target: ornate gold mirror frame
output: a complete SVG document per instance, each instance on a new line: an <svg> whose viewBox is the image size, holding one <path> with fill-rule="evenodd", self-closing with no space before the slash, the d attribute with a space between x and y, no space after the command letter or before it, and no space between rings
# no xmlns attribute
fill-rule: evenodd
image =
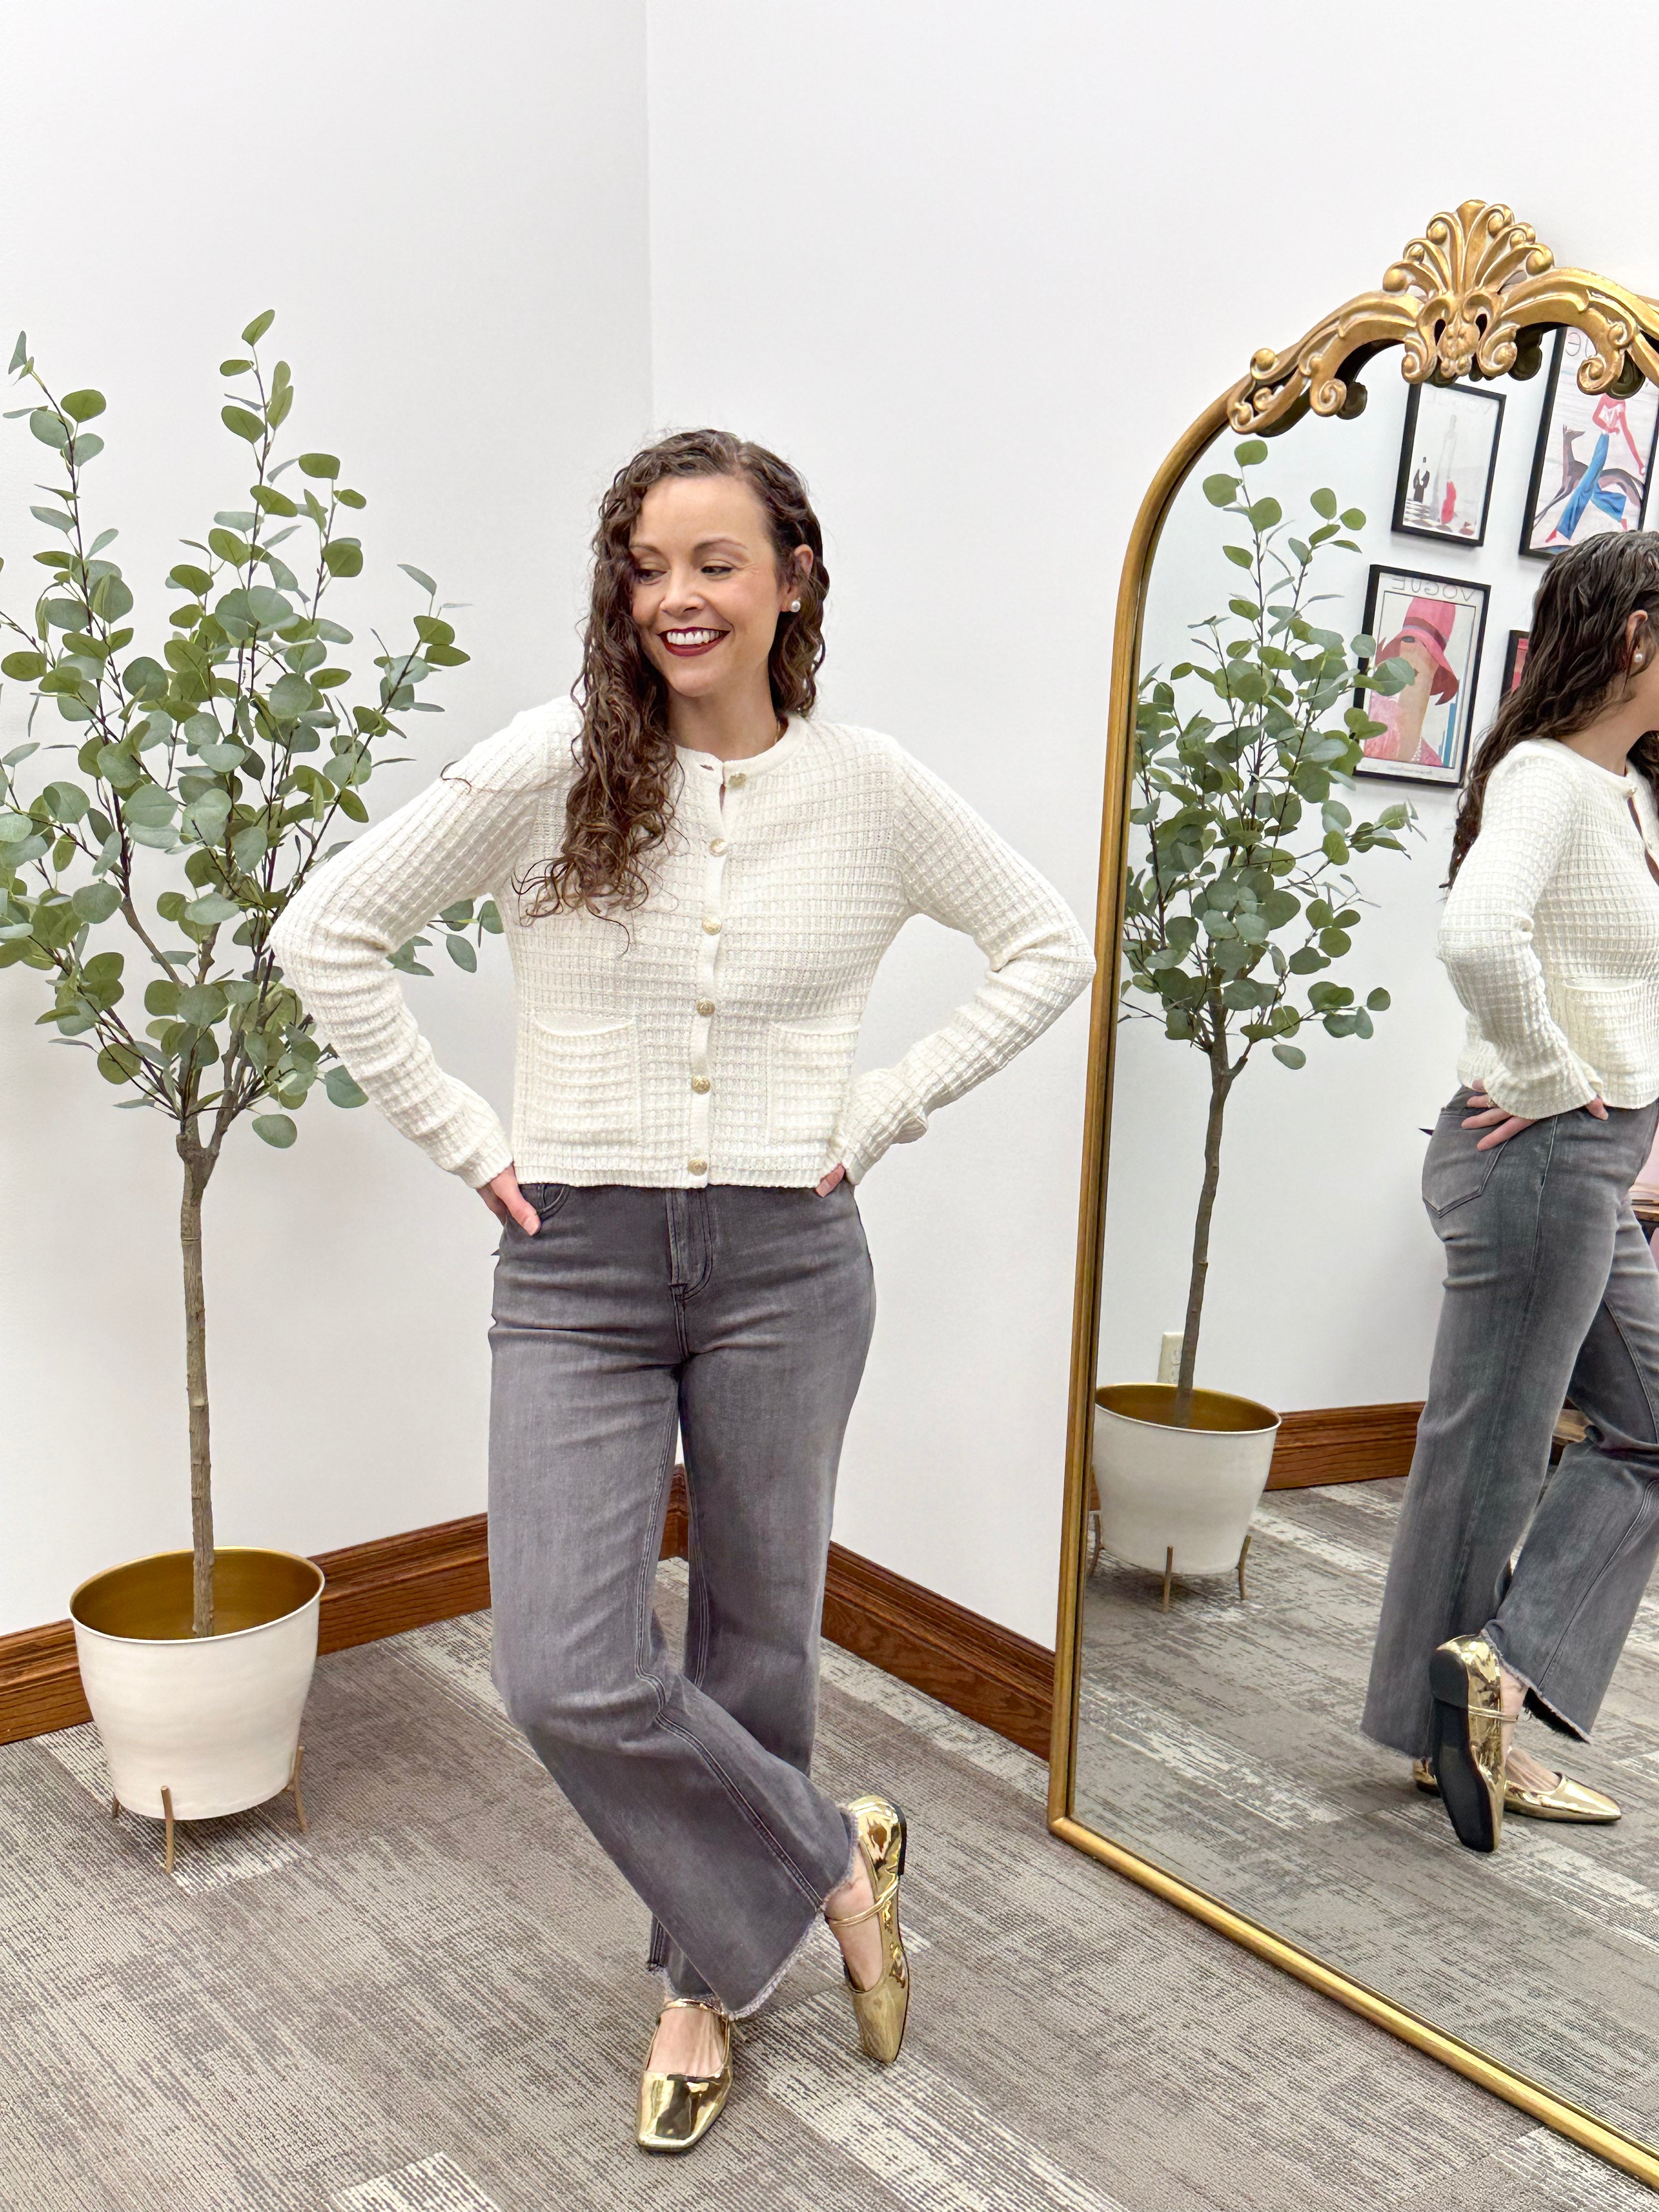
<svg viewBox="0 0 1659 2212"><path fill-rule="evenodd" d="M1359 370L1386 347L1400 346L1402 374L1412 384L1536 374L1546 337L1563 325L1583 331L1594 349L1578 372L1583 391L1629 396L1644 378L1659 386L1659 303L1582 270L1556 267L1553 252L1506 206L1472 200L1436 216L1385 272L1380 289L1358 295L1285 351L1258 350L1246 374L1192 423L1159 467L1142 501L1127 545L1115 614L1100 871L1096 978L1091 1009L1075 1290L1048 1824L1056 1835L1650 2185L1659 2187L1659 2152L1609 2125L1077 1820L1074 1814L1085 1497L1092 1423L1123 915L1124 855L1141 630L1152 557L1170 507L1196 459L1224 428L1273 437L1311 411L1352 419L1366 404Z"/></svg>

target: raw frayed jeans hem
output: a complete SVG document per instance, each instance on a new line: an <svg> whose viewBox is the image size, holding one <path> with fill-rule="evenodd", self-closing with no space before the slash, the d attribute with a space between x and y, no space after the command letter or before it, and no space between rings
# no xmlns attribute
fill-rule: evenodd
<svg viewBox="0 0 1659 2212"><path fill-rule="evenodd" d="M1382 1735L1378 1730L1362 1721L1358 1732L1367 1741L1384 1750L1411 1759L1426 1759L1429 1755L1429 1747L1426 1741L1419 1748L1408 1748L1398 1741Z"/></svg>
<svg viewBox="0 0 1659 2212"><path fill-rule="evenodd" d="M1521 1682L1526 1694L1522 1707L1522 1713L1529 1712L1562 1735L1578 1741L1589 1741L1590 1729L1582 1726L1556 1707L1505 1650L1501 1628L1492 1621L1480 1632L1498 1656L1504 1670Z"/></svg>
<svg viewBox="0 0 1659 2212"><path fill-rule="evenodd" d="M852 1878L860 1862L860 1843L855 1826L846 1819L845 1808L841 1808L848 1831L849 1851L844 1870L814 1906L806 1923L791 1944L787 1954L757 1994L740 2006L726 2006L714 1991L683 1992L673 1987L665 1962L648 1963L647 1972L660 1980L667 1996L693 1996L708 2001L729 2020L745 2020L761 2008L770 1998L812 1939L822 1921L823 1906L829 1895Z"/></svg>

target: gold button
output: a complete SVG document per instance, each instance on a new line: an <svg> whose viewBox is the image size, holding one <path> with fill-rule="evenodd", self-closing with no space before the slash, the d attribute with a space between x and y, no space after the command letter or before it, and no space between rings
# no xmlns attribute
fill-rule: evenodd
<svg viewBox="0 0 1659 2212"><path fill-rule="evenodd" d="M699 1016L706 1018L712 1016L715 1011L715 1003L710 1000L702 999L696 1002L696 1011Z"/></svg>
<svg viewBox="0 0 1659 2212"><path fill-rule="evenodd" d="M712 841L708 848L711 854L717 856L723 854L726 848L726 840L721 836Z"/></svg>
<svg viewBox="0 0 1659 2212"><path fill-rule="evenodd" d="M712 935L719 933L722 927L721 920L717 916L709 915L703 918L702 927L704 932Z"/></svg>
<svg viewBox="0 0 1659 2212"><path fill-rule="evenodd" d="M731 775L726 779L728 786L733 787L742 787L746 782L746 774L740 771Z"/></svg>
<svg viewBox="0 0 1659 2212"><path fill-rule="evenodd" d="M704 1175L708 1170L708 1160L699 1158L689 1158L687 1164L689 1172L694 1175Z"/></svg>
<svg viewBox="0 0 1659 2212"><path fill-rule="evenodd" d="M691 1086L693 1091L700 1094L708 1092L711 1087L710 1079L702 1075L699 1075L692 1077Z"/></svg>

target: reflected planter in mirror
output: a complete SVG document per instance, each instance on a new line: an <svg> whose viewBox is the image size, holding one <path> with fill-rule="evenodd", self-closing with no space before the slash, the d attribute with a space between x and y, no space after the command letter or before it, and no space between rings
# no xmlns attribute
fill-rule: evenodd
<svg viewBox="0 0 1659 2212"><path fill-rule="evenodd" d="M1279 1424L1276 1414L1252 1400L1210 1390L1194 1390L1188 1423L1177 1425L1175 1385L1121 1384L1097 1389L1094 1419L1094 1468L1100 1503L1100 1551L1108 1558L1163 1577L1163 1605L1168 1608L1174 1577L1237 1576L1241 1598L1252 1516L1267 1484Z"/></svg>
<svg viewBox="0 0 1659 2212"><path fill-rule="evenodd" d="M1463 760L1497 712L1510 672L1445 617L1446 606L1487 607L1499 635L1532 629L1532 461L1541 441L1564 471L1595 458L1575 431L1621 403L1644 453L1659 378L1659 301L1555 259L1506 207L1473 201L1436 218L1382 276L1284 349L1265 349L1177 442L1152 479L1130 537L1115 638L1080 1219L1048 1817L1054 1832L1644 2181L1659 2182L1659 1594L1645 1594L1589 1741L1568 1744L1526 1717L1516 1744L1622 1806L1610 1826L1507 1821L1498 1852L1466 1852L1402 1756L1366 1739L1358 1727L1404 1481L1356 1439L1412 1434L1425 1392L1445 1267L1420 1201L1425 1142L1455 1093L1464 1023L1435 947ZM1437 441L1415 498L1443 524L1427 580L1395 500L1411 393L1458 388L1501 437ZM1173 1387L1137 1382L1184 1316L1206 1382L1243 1382L1249 1396L1200 1390L1191 1426L1172 1424ZM1377 733L1406 678L1425 696L1411 750ZM1366 823L1370 779L1410 773L1400 814ZM1293 1409L1298 1444L1271 1480L1277 1408ZM1410 586L1398 611L1365 605L1374 569ZM1573 363L1568 407L1538 372L1556 352ZM1585 526L1571 497L1551 510L1563 538ZM1207 1270L1198 1340L1192 1273L1201 1250ZM1616 526L1612 498L1582 507L1600 531ZM1235 1580L1249 1539L1248 1597ZM1485 530L1449 526L1467 507Z"/></svg>

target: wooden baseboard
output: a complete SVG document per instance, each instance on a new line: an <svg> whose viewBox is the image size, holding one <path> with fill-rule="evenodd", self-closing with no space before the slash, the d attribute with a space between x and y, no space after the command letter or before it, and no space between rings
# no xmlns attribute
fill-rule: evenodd
<svg viewBox="0 0 1659 2212"><path fill-rule="evenodd" d="M823 1630L826 1638L1044 1758L1049 1751L1054 1652L832 1541L830 1547ZM688 1517L683 1471L677 1469L665 1521L663 1556L685 1557Z"/></svg>
<svg viewBox="0 0 1659 2212"><path fill-rule="evenodd" d="M1267 1484L1269 1491L1404 1476L1409 1470L1422 1404L1418 1402L1295 1410L1282 1416Z"/></svg>
<svg viewBox="0 0 1659 2212"><path fill-rule="evenodd" d="M833 1641L1045 1758L1048 1744L1054 1653L834 1543L830 1546L823 1632ZM340 1650L489 1605L486 1518L478 1515L317 1555L327 1579L321 1607L319 1647L325 1652ZM81 1686L70 1623L64 1621L0 1638L0 1744L76 1725L89 1718ZM685 1556L687 1515L684 1480L677 1474L665 1526L663 1556Z"/></svg>
<svg viewBox="0 0 1659 2212"><path fill-rule="evenodd" d="M1042 1757L1048 1752L1053 1652L832 1542L827 1578L823 1632L830 1640ZM321 1607L320 1650L336 1651L489 1606L487 1528L481 1514L317 1555L328 1581ZM1409 1467L1419 1404L1309 1409L1284 1416L1267 1487L1283 1489L1405 1474ZM64 1621L0 1638L0 1744L87 1721L70 1623ZM663 1556L685 1556L688 1515L683 1480L678 1471L665 1518Z"/></svg>

